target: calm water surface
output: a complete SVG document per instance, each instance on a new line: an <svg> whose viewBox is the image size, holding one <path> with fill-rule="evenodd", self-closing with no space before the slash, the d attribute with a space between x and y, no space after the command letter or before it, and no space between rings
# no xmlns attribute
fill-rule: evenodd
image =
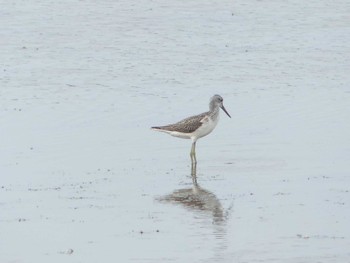
<svg viewBox="0 0 350 263"><path fill-rule="evenodd" d="M0 192L0 262L273 262L346 262L350 256L349 200L350 106L348 44L345 16L348 5L339 1L331 7L324 1L286 3L260 2L206 2L200 5L194 1L166 3L143 1L131 5L129 1L75 2L69 4L49 1L46 5L33 0L24 5L6 4L5 13L0 19L7 26L3 31L3 42L0 100L0 171L1 175ZM188 116L207 111L209 99L215 93L221 94L232 119L223 114L215 132L198 141L196 178L192 178L189 153L192 142L151 131L150 126L172 123Z"/></svg>

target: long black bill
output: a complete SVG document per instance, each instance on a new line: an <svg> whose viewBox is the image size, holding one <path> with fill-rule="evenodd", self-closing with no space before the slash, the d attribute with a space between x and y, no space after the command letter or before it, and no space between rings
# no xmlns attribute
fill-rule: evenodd
<svg viewBox="0 0 350 263"><path fill-rule="evenodd" d="M226 111L225 107L222 105L221 109L231 118L230 114Z"/></svg>

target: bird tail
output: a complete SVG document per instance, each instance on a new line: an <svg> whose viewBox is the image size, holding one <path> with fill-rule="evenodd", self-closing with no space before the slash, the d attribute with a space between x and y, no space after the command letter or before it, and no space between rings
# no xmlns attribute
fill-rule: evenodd
<svg viewBox="0 0 350 263"><path fill-rule="evenodd" d="M160 132L171 133L171 131L164 129L164 126L154 126L156 127L151 127L151 130L159 131Z"/></svg>

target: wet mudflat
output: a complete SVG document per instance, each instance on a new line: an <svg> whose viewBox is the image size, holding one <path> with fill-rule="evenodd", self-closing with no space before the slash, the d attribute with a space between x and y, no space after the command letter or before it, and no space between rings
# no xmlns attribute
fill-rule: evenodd
<svg viewBox="0 0 350 263"><path fill-rule="evenodd" d="M0 262L333 262L345 262L349 259L350 141L350 118L349 33L346 17L350 7L344 2L315 1L286 3L253 1L229 2L191 1L166 3L146 0L133 3L129 1L75 2L9 2L3 5L2 24L7 26L2 30L0 108L0 237ZM150 126L172 123L188 116L206 111L210 97L217 93L221 95L232 119L223 114L214 132L198 141L196 179L191 176L190 150L191 142L151 131Z"/></svg>

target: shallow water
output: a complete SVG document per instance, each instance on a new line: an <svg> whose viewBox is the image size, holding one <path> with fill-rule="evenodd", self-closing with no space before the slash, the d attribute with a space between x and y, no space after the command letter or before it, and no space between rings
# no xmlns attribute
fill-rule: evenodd
<svg viewBox="0 0 350 263"><path fill-rule="evenodd" d="M350 114L349 31L346 16L350 7L346 2L309 1L305 2L215 2L177 1L169 3L144 0L133 4L129 1L41 2L32 0L25 3L14 1L5 3L0 21L7 26L2 30L0 108L0 170L1 174L0 193L0 262L316 262L345 262L350 258L349 197ZM232 119L223 114L215 132L198 141L196 181L191 177L190 142L149 130L150 126L167 124L207 110L210 96L217 93L224 97L224 103Z"/></svg>

